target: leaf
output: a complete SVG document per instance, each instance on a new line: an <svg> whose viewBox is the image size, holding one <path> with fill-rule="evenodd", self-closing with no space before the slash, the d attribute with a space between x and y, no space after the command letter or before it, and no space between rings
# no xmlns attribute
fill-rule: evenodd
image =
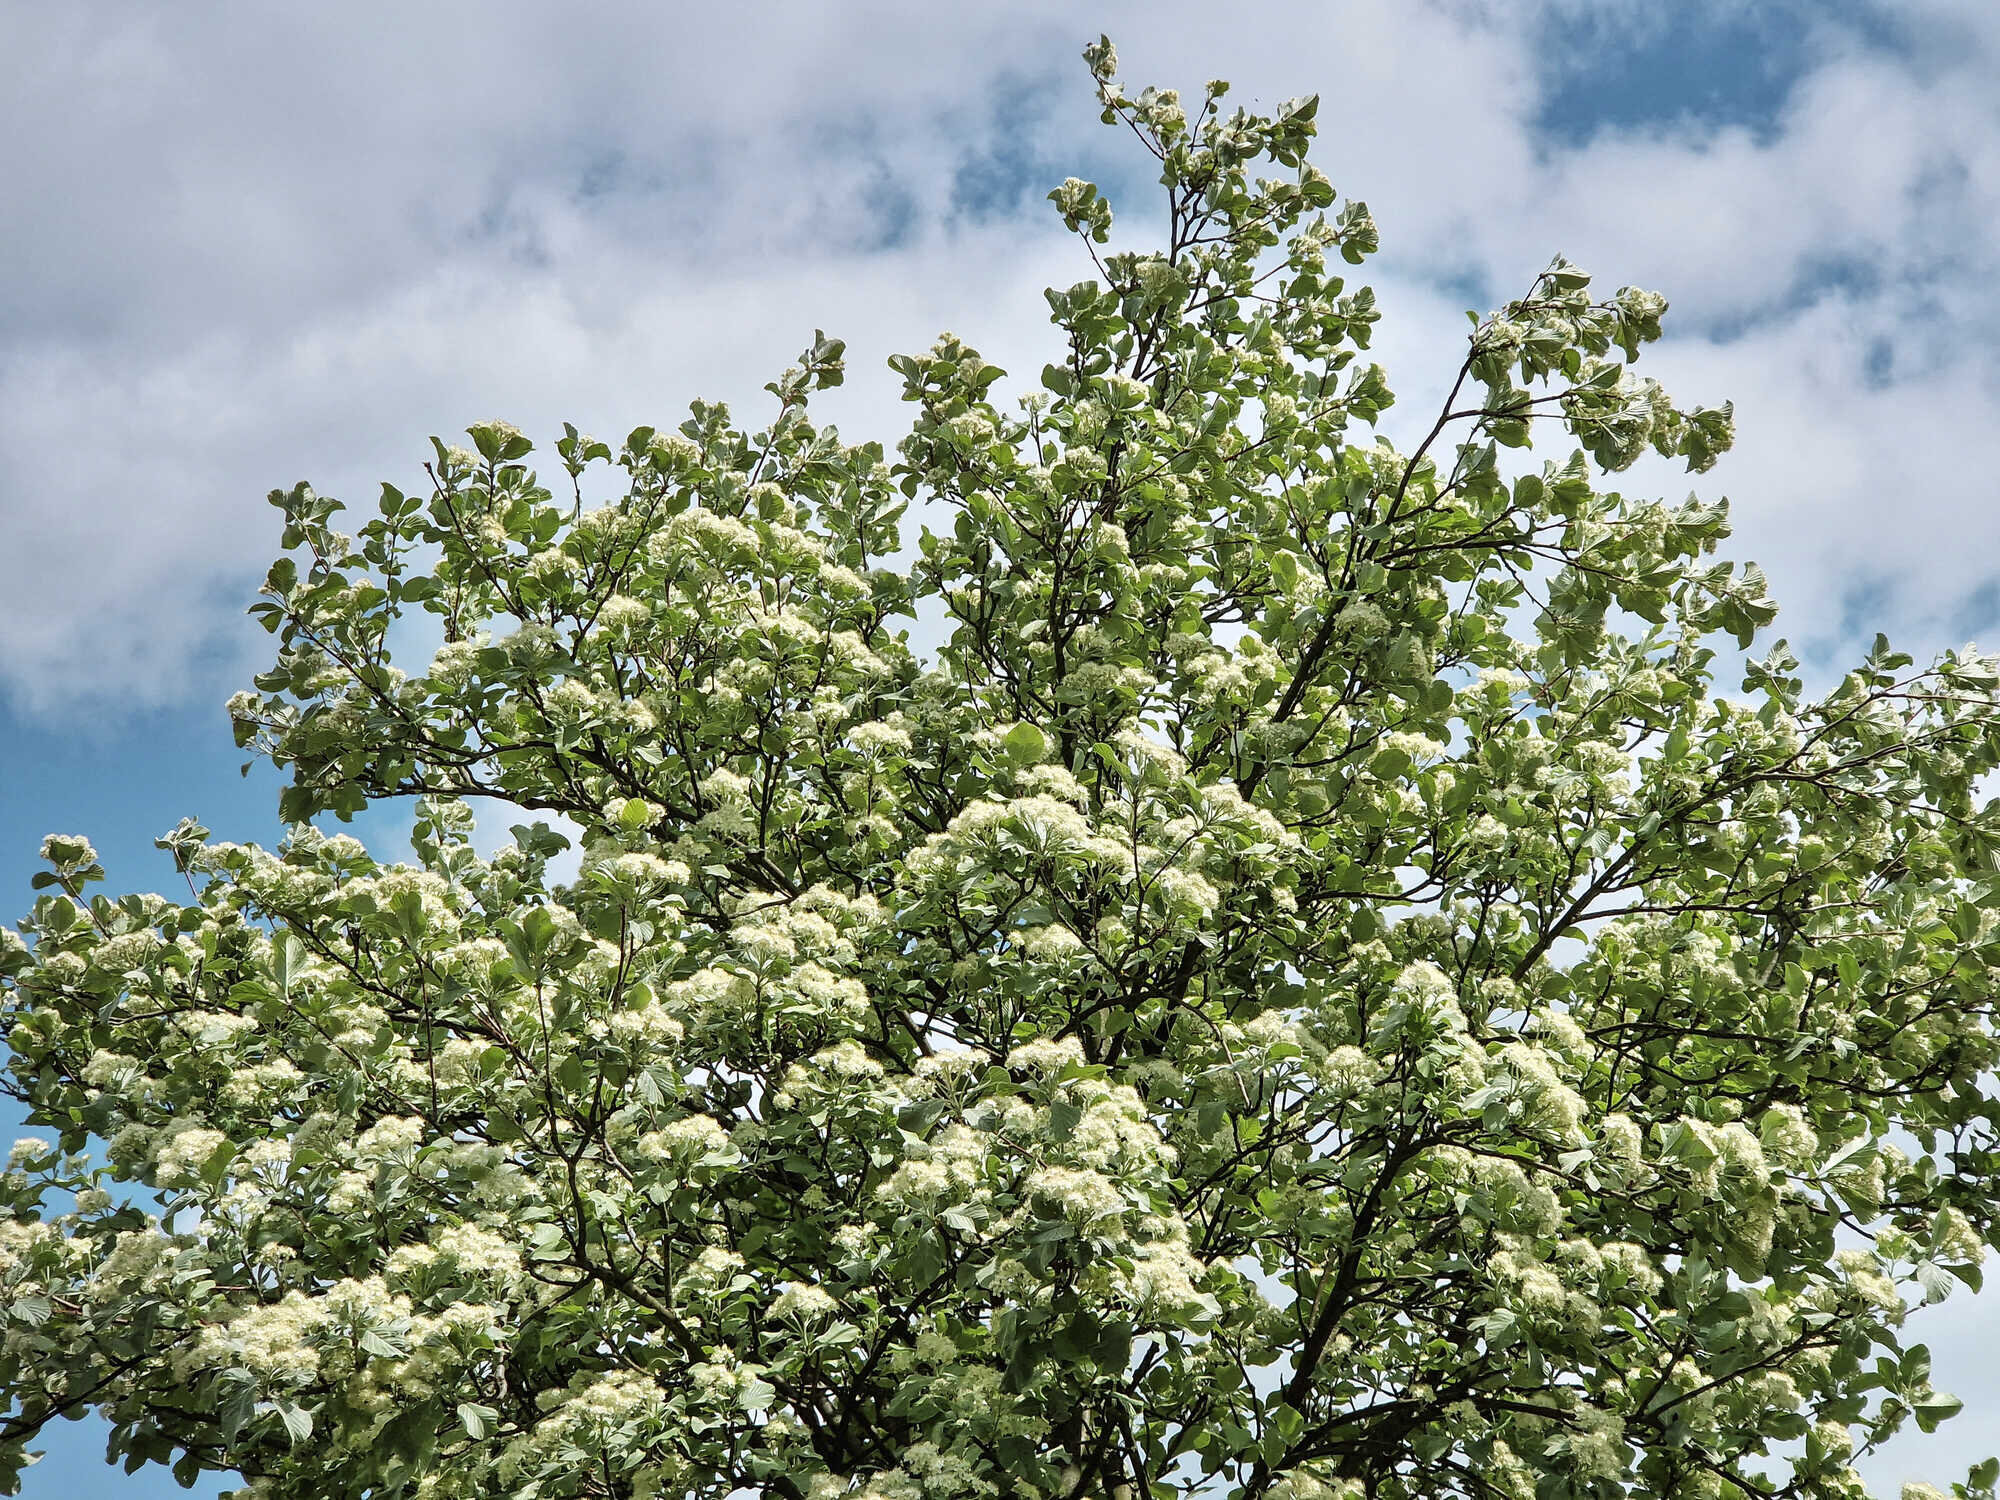
<svg viewBox="0 0 2000 1500"><path fill-rule="evenodd" d="M1837 1175L1844 1171L1865 1169L1873 1159L1873 1140L1868 1134L1862 1134L1842 1145L1822 1163L1819 1169L1819 1175L1829 1177Z"/></svg>
<svg viewBox="0 0 2000 1500"><path fill-rule="evenodd" d="M496 1409L482 1404L466 1402L458 1404L456 1411L461 1425L469 1437L475 1440L483 1440L497 1427L499 1415Z"/></svg>
<svg viewBox="0 0 2000 1500"><path fill-rule="evenodd" d="M1662 1154L1676 1161L1693 1172L1703 1172L1718 1160L1717 1152L1692 1130L1677 1122L1661 1133L1660 1144Z"/></svg>
<svg viewBox="0 0 2000 1500"><path fill-rule="evenodd" d="M225 1139L215 1147L202 1164L200 1171L202 1180L211 1186L219 1185L228 1174L237 1154L237 1144L233 1141Z"/></svg>
<svg viewBox="0 0 2000 1500"><path fill-rule="evenodd" d="M1048 737L1035 724L1023 722L1013 726L1004 737L1004 743L1009 759L1017 765L1035 764L1046 758L1049 745Z"/></svg>
<svg viewBox="0 0 2000 1500"><path fill-rule="evenodd" d="M1921 1430L1927 1433L1934 1431L1940 1423L1958 1414L1963 1409L1964 1401L1952 1394L1935 1392L1912 1403L1912 1411Z"/></svg>
<svg viewBox="0 0 2000 1500"><path fill-rule="evenodd" d="M1305 1430L1306 1423L1303 1415L1284 1401L1274 1399L1266 1412L1266 1419L1283 1438L1288 1445L1295 1443Z"/></svg>
<svg viewBox="0 0 2000 1500"><path fill-rule="evenodd" d="M1081 1120L1083 1112L1079 1105L1060 1099L1050 1106L1048 1132L1050 1139L1057 1142L1063 1142L1070 1139Z"/></svg>
<svg viewBox="0 0 2000 1500"><path fill-rule="evenodd" d="M293 1446L306 1441L313 1431L314 1421L312 1413L297 1403L281 1399L274 1403L275 1409Z"/></svg>
<svg viewBox="0 0 2000 1500"><path fill-rule="evenodd" d="M1485 1314L1473 1320L1471 1326L1482 1334L1490 1350L1503 1350L1520 1338L1521 1328L1518 1313L1507 1309L1500 1309Z"/></svg>
<svg viewBox="0 0 2000 1500"><path fill-rule="evenodd" d="M1369 770L1376 776L1385 781L1393 781L1407 771L1412 763L1410 754L1400 747L1385 745L1375 751L1369 762Z"/></svg>
<svg viewBox="0 0 2000 1500"><path fill-rule="evenodd" d="M1932 1304L1945 1300L1951 1292L1954 1278L1945 1268L1933 1261L1925 1260L1915 1267L1916 1277L1925 1294L1925 1304Z"/></svg>
<svg viewBox="0 0 2000 1500"><path fill-rule="evenodd" d="M254 1416L256 1408L256 1394L254 1385L244 1382L234 1386L221 1409L221 1427L224 1443L233 1443Z"/></svg>

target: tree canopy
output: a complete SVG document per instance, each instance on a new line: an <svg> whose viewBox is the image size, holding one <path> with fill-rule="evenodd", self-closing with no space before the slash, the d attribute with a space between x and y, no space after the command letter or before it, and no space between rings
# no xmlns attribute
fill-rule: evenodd
<svg viewBox="0 0 2000 1500"><path fill-rule="evenodd" d="M1731 443L1729 407L1684 407L1630 368L1667 304L1558 261L1471 330L1443 408L1406 453L1375 431L1392 389L1367 352L1377 305L1346 271L1377 248L1374 221L1309 162L1314 99L1262 115L1121 83L1104 42L1087 50L1106 120L1157 161L1156 248L1112 251L1107 199L1074 178L1050 195L1095 275L1049 296L1054 356L1026 396L961 339L892 360L913 416L893 452L815 422L810 398L842 380L842 344L823 336L768 388L777 410L754 432L716 403L615 446L565 428L543 481L519 429L485 421L348 534L338 504L303 485L278 493L284 548L253 611L276 638L275 664L230 704L238 741L289 774L276 850L218 842L192 822L166 836L187 893L111 898L85 838L51 836L34 912L0 940L10 1090L43 1133L15 1148L0 1197L0 1469L12 1479L46 1420L96 1408L119 1461L241 1473L252 1496L1079 1500L1083 1497L1850 1500L1857 1453L1956 1409L1903 1331L1906 1309L1970 1284L2000 1227L1993 1082L2000 822L1979 787L2000 760L1995 664L1968 651L1920 669L1885 643L1816 699L1785 646L1744 650L1773 616L1757 569L1719 559L1726 504L1627 497L1604 485L1650 450L1704 472ZM384 799L415 799L414 863L386 863L332 824ZM472 838L478 808L521 819L507 842Z"/></svg>

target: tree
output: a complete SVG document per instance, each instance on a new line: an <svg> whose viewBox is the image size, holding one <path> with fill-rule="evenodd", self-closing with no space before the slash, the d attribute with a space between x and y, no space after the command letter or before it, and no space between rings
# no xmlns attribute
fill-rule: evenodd
<svg viewBox="0 0 2000 1500"><path fill-rule="evenodd" d="M1159 160L1165 248L1109 254L1106 200L1076 179L1051 195L1098 274L1048 298L1063 349L1017 406L995 397L1002 373L957 338L891 362L916 413L895 458L813 423L808 398L842 378L842 345L824 337L770 387L777 416L752 435L717 404L612 448L566 428L553 494L513 426L484 422L349 537L309 487L279 493L285 548L253 610L279 642L275 665L230 704L239 741L290 772L276 852L169 833L190 897L91 895L103 873L85 839L52 836L25 938L0 931L13 1092L54 1138L15 1148L0 1228L7 1472L46 1419L95 1406L126 1463L239 1471L268 1496L1280 1497L1858 1497L1852 1454L1955 1409L1901 1332L1906 1307L1969 1283L2000 1228L1992 1067L2000 822L1975 789L2000 760L1995 665L1966 652L1919 671L1884 644L1816 700L1781 641L1724 697L1715 679L1772 617L1756 569L1715 560L1725 505L1632 500L1598 486L1650 448L1704 471L1730 443L1730 409L1684 409L1628 369L1666 304L1630 288L1605 301L1563 260L1472 331L1443 411L1407 455L1370 432L1392 394L1368 349L1374 298L1335 273L1376 248L1373 221L1307 161L1314 100L1258 115L1122 89L1108 42L1088 50L1104 113ZM414 865L384 863L312 819L415 798ZM580 830L576 878L550 877L565 836L527 820L488 858L470 840L475 805L562 815ZM414 676L391 664L428 615L444 641ZM621 493L587 505L585 479L611 470ZM910 503L937 526L900 551Z"/></svg>

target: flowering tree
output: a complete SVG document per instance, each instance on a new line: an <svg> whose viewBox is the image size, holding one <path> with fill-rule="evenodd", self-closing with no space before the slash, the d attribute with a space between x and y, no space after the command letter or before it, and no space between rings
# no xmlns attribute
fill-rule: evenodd
<svg viewBox="0 0 2000 1500"><path fill-rule="evenodd" d="M1443 410L1408 454L1370 433L1391 392L1366 350L1375 303L1335 272L1375 248L1373 222L1306 161L1313 101L1258 116L1121 88L1108 44L1088 51L1104 110L1159 161L1164 248L1102 255L1112 212L1086 182L1052 194L1098 275L1049 299L1062 347L1034 394L1003 407L995 368L957 338L894 362L915 416L894 460L813 423L808 397L841 379L841 345L823 338L770 388L778 414L752 435L715 404L613 449L568 429L552 494L514 427L486 422L350 536L308 487L280 494L285 548L255 609L281 649L232 710L239 740L290 772L277 851L167 835L191 896L105 898L89 843L51 837L33 915L0 942L13 1091L48 1135L16 1147L0 1201L0 1454L11 1478L43 1422L93 1406L111 1422L113 1459L242 1473L253 1496L1277 1497L1856 1497L1855 1453L1956 1408L1900 1333L1906 1307L1970 1283L1995 1235L1996 818L1973 791L2000 759L1995 667L1959 653L1921 671L1883 645L1816 702L1781 644L1721 697L1717 639L1745 644L1771 617L1756 570L1714 560L1724 505L1631 500L1597 487L1649 447L1703 471L1730 442L1729 409L1683 409L1627 368L1666 304L1634 289L1604 301L1563 261L1473 330ZM386 864L310 820L413 797L417 864ZM478 805L532 810L492 855L470 840ZM425 613L444 639L421 673L390 664ZM534 811L580 828L576 878L549 875L564 842ZM610 469L620 494L586 505L586 476ZM932 524L903 552L909 502Z"/></svg>

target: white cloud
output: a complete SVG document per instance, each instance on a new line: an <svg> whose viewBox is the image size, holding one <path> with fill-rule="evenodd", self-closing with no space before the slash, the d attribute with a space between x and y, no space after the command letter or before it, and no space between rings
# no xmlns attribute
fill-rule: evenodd
<svg viewBox="0 0 2000 1500"><path fill-rule="evenodd" d="M1428 283L1472 276L1504 295L1560 248L1606 274L1668 289L1685 331L1752 330L1710 350L1685 340L1659 361L1696 377L1690 394L1739 397L1747 455L1720 473L1779 578L1800 579L1808 617L1844 568L1921 568L1931 523L1975 514L1984 494L1943 457L1993 415L1966 327L1992 324L1990 213L2000 184L2000 129L1965 42L1955 66L1864 51L1822 26L1819 59L1769 134L1675 125L1599 134L1583 149L1551 152L1530 128L1540 101L1533 26L1489 8L1299 7L1284 22L1249 28L1211 9L1108 6L1084 23L1052 3L991 12L794 6L659 20L624 10L424 7L380 28L277 13L211 26L108 3L15 25L0 125L53 143L0 165L0 189L28 209L0 312L12 344L0 367L0 510L15 540L0 578L17 605L0 629L10 688L33 703L171 697L187 690L191 648L231 637L229 601L271 547L262 491L302 475L359 499L409 466L423 436L497 409L531 422L663 420L692 392L751 393L813 325L848 336L867 413L892 437L876 356L946 325L1034 364L1038 278L1080 274L1044 235L1004 218L966 221L942 238L954 168L996 151L1105 161L1073 45L1100 25L1120 35L1133 78L1231 76L1252 100L1320 87L1328 168L1385 223L1384 289L1440 337L1457 309ZM1805 293L1829 265L1868 270L1868 286L1814 304ZM1452 356L1444 344L1391 374L1414 395ZM1900 486L1898 535L1884 552L1872 517L1885 485ZM1892 349L1890 390L1871 390L1861 331ZM886 216L906 218L910 241L888 254L862 254ZM1629 35L1632 13L1591 4L1598 39ZM1892 410L1902 456L1859 451ZM1788 522L1810 495L1819 505L1806 550ZM1970 587L1979 559L1957 548L1950 587Z"/></svg>
<svg viewBox="0 0 2000 1500"><path fill-rule="evenodd" d="M749 397L822 325L854 346L850 428L893 441L899 423L882 357L953 327L1032 378L1045 357L1040 286L1088 273L1047 220L954 214L953 171L1006 151L1107 157L1074 44L1088 34L1054 4L988 16L806 7L631 22L631 12L421 8L384 29L272 14L215 25L104 3L29 28L15 18L0 127L50 144L0 163L0 186L29 225L0 294L0 517L14 542L0 559L0 585L14 606L0 622L0 676L18 702L47 711L171 700L237 677L258 647L236 611L276 538L264 491L299 478L364 505L381 477L412 483L424 436L496 410L549 430L565 418L610 429L671 421L691 394ZM1306 22L1305 54L1340 48L1346 80L1330 118L1393 193L1387 159L1470 163L1451 147L1450 75L1483 59L1476 37L1445 18L1377 10ZM1163 27L1130 9L1103 22L1130 38L1135 71L1188 78L1236 72L1250 95L1303 90L1326 71L1219 20ZM895 248L866 254L886 218L905 220ZM1397 125L1395 93L1417 102L1393 143L1366 138ZM1517 53L1504 53L1499 76L1527 81Z"/></svg>
<svg viewBox="0 0 2000 1500"><path fill-rule="evenodd" d="M690 394L749 397L817 325L850 339L854 384L837 404L851 432L895 438L894 384L878 361L950 325L1031 379L1042 358L1039 285L1084 274L1042 218L953 213L954 172L978 161L1087 161L1134 177L1093 119L1074 44L1101 27L1118 35L1132 79L1230 77L1253 102L1320 88L1325 162L1342 188L1374 204L1388 245L1375 278L1391 311L1383 346L1409 422L1456 359L1458 283L1509 294L1560 248L1608 279L1660 286L1674 299L1676 336L1653 360L1692 399L1737 398L1744 445L1708 486L1735 494L1742 539L1771 568L1795 634L1829 636L1858 578L1875 587L1894 623L1932 645L1987 574L1983 549L1938 541L1977 533L1990 488L1957 454L1995 418L1989 332L2000 126L1977 65L2000 41L1934 15L1899 56L1816 22L1814 58L1770 130L1713 129L1690 117L1557 149L1534 132L1543 79L1533 18L1493 6L1300 8L1255 28L1208 8L1111 5L1084 17L1051 1L998 11L787 6L662 19L624 10L424 7L380 28L273 13L220 26L107 3L12 26L0 125L52 143L0 165L0 184L27 224L0 299L0 517L13 541L1 561L0 680L18 701L50 711L211 693L257 653L235 610L275 540L262 492L300 477L364 505L381 476L410 482L425 437L494 411L539 427L670 422ZM1563 3L1595 46L1647 39L1633 10Z"/></svg>
<svg viewBox="0 0 2000 1500"><path fill-rule="evenodd" d="M0 519L7 527L0 674L16 699L42 708L169 699L241 672L237 602L275 540L263 491L301 477L365 505L380 477L411 481L425 436L495 411L537 427L670 421L693 393L748 397L820 325L854 345L853 384L836 405L851 432L895 438L894 383L879 358L952 326L1031 379L1043 356L1039 285L1085 273L1042 217L953 212L954 173L979 161L1115 164L1116 138L1095 131L1075 44L1101 27L1118 36L1132 79L1228 77L1253 102L1320 88L1327 169L1384 223L1385 352L1409 416L1455 359L1460 284L1510 293L1559 248L1607 278L1659 286L1674 299L1676 335L1652 361L1691 399L1738 399L1744 446L1705 487L1735 494L1742 538L1771 567L1796 634L1827 636L1857 577L1879 585L1895 622L1932 642L1987 572L1976 536L1990 490L1964 439L1992 425L1993 223L2000 200L2000 121L1977 64L2000 39L1934 15L1899 55L1817 22L1814 63L1769 130L1713 129L1687 118L1556 148L1533 130L1543 88L1533 19L1496 7L1300 6L1253 28L1209 8L1108 5L1087 16L1048 1L1007 10L789 6L661 18L620 9L424 8L379 27L280 13L210 24L109 2L11 24L0 126L50 143L0 165L22 232L0 300ZM1630 10L1571 4L1598 46L1636 37Z"/></svg>
<svg viewBox="0 0 2000 1500"><path fill-rule="evenodd" d="M442 265L366 307L298 319L280 333L220 332L152 361L129 363L115 350L62 349L0 369L0 456L15 503L0 581L13 605L0 629L20 694L44 708L101 694L179 694L189 686L191 647L208 642L258 649L238 621L241 599L217 605L214 595L267 560L277 536L264 491L303 477L366 514L381 480L421 487L427 433L453 434L474 417L501 412L552 438L564 419L609 435L677 420L692 396L739 396L747 420L768 400L760 389L825 326L848 333L859 380L823 403L854 434L895 431L898 384L882 368L895 349L926 346L940 328L978 311L993 322L992 352L1025 366L1035 353L1017 335L1034 325L1042 284L1071 275L1057 236L1010 229L968 241L939 233L892 253L676 275L585 232L557 270L504 264Z"/></svg>

